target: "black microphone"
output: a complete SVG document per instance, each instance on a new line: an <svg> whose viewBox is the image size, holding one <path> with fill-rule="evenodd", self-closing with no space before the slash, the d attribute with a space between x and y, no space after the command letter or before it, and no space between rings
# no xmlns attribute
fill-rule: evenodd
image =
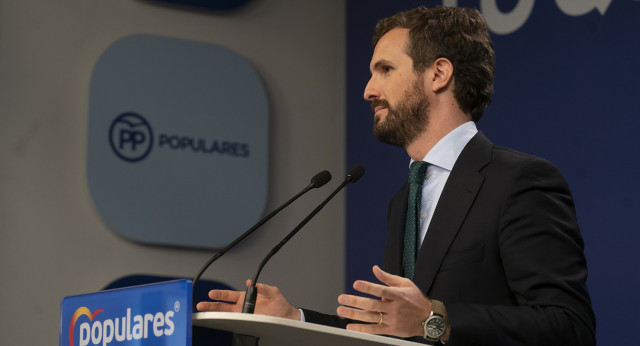
<svg viewBox="0 0 640 346"><path fill-rule="evenodd" d="M263 218L252 227L220 251L212 256L204 265L193 280L193 303L194 309L196 304L196 285L199 280L205 271L211 264L244 239L279 212L308 191L314 188L318 188L324 185L330 181L332 177L330 171L325 170L316 174L311 180L310 184L297 194L282 205Z"/></svg>
<svg viewBox="0 0 640 346"><path fill-rule="evenodd" d="M256 284L260 273L267 261L278 252L281 247L286 243L312 218L342 189L349 183L354 183L362 177L364 173L364 169L361 165L357 165L348 172L344 181L314 210L293 230L277 245L272 249L262 261L250 285L247 289L243 306L243 313L253 314L255 307L257 296Z"/></svg>

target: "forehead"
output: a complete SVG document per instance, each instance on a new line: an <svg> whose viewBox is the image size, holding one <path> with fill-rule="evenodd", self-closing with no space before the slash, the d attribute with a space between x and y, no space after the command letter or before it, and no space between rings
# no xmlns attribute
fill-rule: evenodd
<svg viewBox="0 0 640 346"><path fill-rule="evenodd" d="M370 65L372 71L379 64L383 62L393 62L398 64L409 61L411 63L411 58L405 53L409 38L409 29L403 28L394 28L382 36L376 45L373 54Z"/></svg>

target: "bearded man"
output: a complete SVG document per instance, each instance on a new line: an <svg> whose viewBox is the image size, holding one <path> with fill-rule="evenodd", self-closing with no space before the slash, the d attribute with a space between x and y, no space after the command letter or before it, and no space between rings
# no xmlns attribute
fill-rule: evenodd
<svg viewBox="0 0 640 346"><path fill-rule="evenodd" d="M405 148L411 160L409 179L391 201L388 211L388 233L383 270L374 265L373 272L381 283L355 281L355 290L378 298L350 295L339 295L338 317L292 307L275 287L259 284L256 313L260 313L343 327L354 331L408 338L414 341L452 345L595 345L595 319L586 285L587 271L582 239L577 223L573 200L567 184L556 168L545 160L493 145L475 126L492 98L495 56L485 21L476 9L439 7L430 9L420 7L384 19L377 24L374 40L375 48L370 65L371 77L365 89L364 98L371 103L374 114L374 133L380 141ZM199 310L239 311L243 296L242 292L212 291L209 297L231 303L199 303Z"/></svg>

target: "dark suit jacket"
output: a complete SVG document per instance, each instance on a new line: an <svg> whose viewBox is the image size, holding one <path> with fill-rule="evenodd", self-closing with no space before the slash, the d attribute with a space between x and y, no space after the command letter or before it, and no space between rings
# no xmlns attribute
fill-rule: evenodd
<svg viewBox="0 0 640 346"><path fill-rule="evenodd" d="M586 286L587 272L582 240L577 224L573 201L567 184L556 168L542 159L495 146L481 133L477 133L462 151L452 170L438 203L416 262L414 281L426 296L444 302L452 328L451 338L446 345L595 345L595 320ZM408 191L406 182L390 203L388 214L388 233L384 264L384 270L402 277L402 255ZM345 323L305 311L308 321L340 325Z"/></svg>

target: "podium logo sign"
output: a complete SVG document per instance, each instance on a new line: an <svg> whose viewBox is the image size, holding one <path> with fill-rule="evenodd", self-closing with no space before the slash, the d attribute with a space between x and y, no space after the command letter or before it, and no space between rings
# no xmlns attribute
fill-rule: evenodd
<svg viewBox="0 0 640 346"><path fill-rule="evenodd" d="M99 320L94 321L95 316L105 310L99 309L93 313L86 307L79 307L74 314L69 327L69 341L71 346L74 346L75 328L77 320L85 315L89 320L79 324L79 331L77 336L80 346L85 346L90 344L99 345L107 345L113 342L120 342L136 340L147 339L152 336L156 338L173 335L175 330L175 326L172 320L174 316L174 311L152 313L148 313L132 316L131 312L131 308L127 308L126 314L119 318Z"/></svg>
<svg viewBox="0 0 640 346"><path fill-rule="evenodd" d="M87 172L90 193L98 212L108 227L128 240L152 244L208 248L222 248L257 222L262 215L267 197L268 168L268 106L266 94L259 76L245 59L228 49L217 45L149 35L132 35L115 42L102 55L95 66L90 85Z"/></svg>
<svg viewBox="0 0 640 346"><path fill-rule="evenodd" d="M63 298L61 316L60 345L80 346L93 345L117 345L138 344L142 341L149 345L191 345L191 315L190 308L192 286L190 280L182 280L167 283L148 285L102 292L87 295Z"/></svg>

